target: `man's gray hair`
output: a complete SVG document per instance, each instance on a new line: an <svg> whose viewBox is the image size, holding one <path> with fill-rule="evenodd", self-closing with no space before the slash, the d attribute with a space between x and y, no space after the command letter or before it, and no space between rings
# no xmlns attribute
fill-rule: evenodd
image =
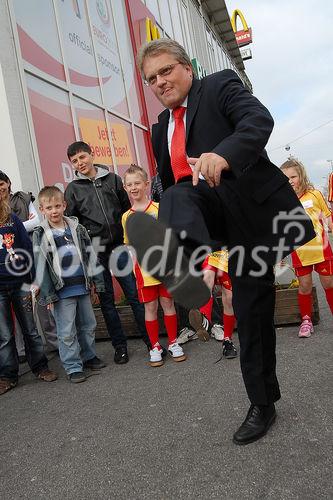
<svg viewBox="0 0 333 500"><path fill-rule="evenodd" d="M182 45L175 41L167 38L161 38L144 44L139 50L137 57L137 64L140 71L143 77L145 77L143 70L143 66L145 59L149 57L153 57L163 53L167 53L174 56L178 62L192 67L190 58L186 52Z"/></svg>

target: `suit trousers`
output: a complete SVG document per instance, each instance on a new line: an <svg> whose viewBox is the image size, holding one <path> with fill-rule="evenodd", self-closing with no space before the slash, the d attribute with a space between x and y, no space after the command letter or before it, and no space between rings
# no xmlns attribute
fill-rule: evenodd
<svg viewBox="0 0 333 500"><path fill-rule="evenodd" d="M193 187L191 182L182 182L170 187L164 192L160 202L159 219L178 234L188 256L201 245L209 245L215 250L227 245L229 252L229 271L233 288L233 305L236 318L240 345L240 360L242 374L248 396L252 404L267 405L278 400L280 396L278 381L276 375L276 359L275 352L276 340L273 320L274 316L275 295L273 265L259 264L253 256L252 251L247 242L242 245L242 234L237 222L221 198L218 188L210 188L205 181L200 181L197 187ZM241 251L237 250L237 246L242 246ZM181 232L185 230L186 238Z"/></svg>

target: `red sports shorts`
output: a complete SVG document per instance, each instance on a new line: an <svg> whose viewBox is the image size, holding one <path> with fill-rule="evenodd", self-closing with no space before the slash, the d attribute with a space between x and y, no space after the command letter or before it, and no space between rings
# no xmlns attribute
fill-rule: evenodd
<svg viewBox="0 0 333 500"><path fill-rule="evenodd" d="M159 297L172 298L172 297L163 284L157 284L159 285L154 285L148 286L138 289L138 296L140 303L146 303L151 302L159 298Z"/></svg>
<svg viewBox="0 0 333 500"><path fill-rule="evenodd" d="M316 264L305 266L295 268L294 270L297 277L304 276L310 274L314 271L316 271L319 275L326 276L332 276L333 274L333 261L331 260L327 260L329 261L324 261Z"/></svg>
<svg viewBox="0 0 333 500"><path fill-rule="evenodd" d="M203 270L210 270L215 272L215 283L218 284L228 290L232 290L232 286L230 277L227 272L221 270L212 265L208 264L208 257L206 257L206 258L202 265Z"/></svg>

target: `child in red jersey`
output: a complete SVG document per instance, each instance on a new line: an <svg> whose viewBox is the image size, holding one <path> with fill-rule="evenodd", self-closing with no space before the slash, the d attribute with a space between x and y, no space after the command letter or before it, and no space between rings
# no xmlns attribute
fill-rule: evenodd
<svg viewBox="0 0 333 500"><path fill-rule="evenodd" d="M223 341L223 348L222 353L228 360L237 356L237 351L231 339L236 321L232 305L232 287L230 278L228 274L228 252L223 250L209 254L206 258L203 264L204 280L209 289L212 291L215 284L219 284L222 289L223 319L223 330L221 325L215 324L211 326L213 299L212 295L208 302L198 310L191 310L189 314L189 320L191 325L202 340L209 340L209 331L216 340Z"/></svg>
<svg viewBox="0 0 333 500"><path fill-rule="evenodd" d="M157 314L159 301L164 312L164 321L168 337L168 349L170 354L175 361L184 361L186 357L181 347L177 341L177 317L173 299L164 286L157 280L145 272L136 262L134 271L136 276L139 301L144 304L145 310L145 320L147 332L149 336L152 348L150 351L150 365L154 367L163 365L162 352L162 348L159 343L159 328ZM147 195L148 179L146 171L136 165L132 165L124 174L124 186L132 202L132 207L122 215L122 223L124 230L124 243L128 244L126 228L126 221L135 211L144 211L153 217L157 218L158 214L158 203L149 200Z"/></svg>
<svg viewBox="0 0 333 500"><path fill-rule="evenodd" d="M312 307L312 271L315 270L319 275L320 281L324 289L328 304L333 314L333 254L325 228L326 225L332 232L332 222L331 213L321 192L315 189L308 179L305 169L302 163L295 159L291 159L283 163L280 167L287 176L291 185L298 196L303 206L313 223L316 233L316 237L296 250L292 254L292 261L295 272L299 282L299 291L298 295L299 305L302 321L299 332L299 337L304 338L309 337L313 331L313 327L311 319Z"/></svg>

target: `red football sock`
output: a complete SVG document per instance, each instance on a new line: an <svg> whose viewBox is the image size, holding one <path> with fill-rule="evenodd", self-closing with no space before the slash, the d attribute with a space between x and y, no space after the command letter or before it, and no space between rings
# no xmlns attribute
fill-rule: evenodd
<svg viewBox="0 0 333 500"><path fill-rule="evenodd" d="M301 317L304 318L304 316L309 316L311 319L312 307L312 294L304 294L298 293L298 300Z"/></svg>
<svg viewBox="0 0 333 500"><path fill-rule="evenodd" d="M224 338L228 338L231 339L234 330L236 319L234 315L231 315L223 314L224 337Z"/></svg>
<svg viewBox="0 0 333 500"><path fill-rule="evenodd" d="M325 289L326 298L329 306L332 313L333 315L333 288L328 288L330 289Z"/></svg>
<svg viewBox="0 0 333 500"><path fill-rule="evenodd" d="M168 337L169 344L171 344L175 342L177 337L177 317L176 313L171 315L164 315L164 321Z"/></svg>
<svg viewBox="0 0 333 500"><path fill-rule="evenodd" d="M213 298L212 296L207 303L203 306L200 308L200 312L211 322L212 316Z"/></svg>
<svg viewBox="0 0 333 500"><path fill-rule="evenodd" d="M152 321L145 320L146 329L152 346L153 348L159 341L159 326L157 318L156 320L150 320Z"/></svg>

